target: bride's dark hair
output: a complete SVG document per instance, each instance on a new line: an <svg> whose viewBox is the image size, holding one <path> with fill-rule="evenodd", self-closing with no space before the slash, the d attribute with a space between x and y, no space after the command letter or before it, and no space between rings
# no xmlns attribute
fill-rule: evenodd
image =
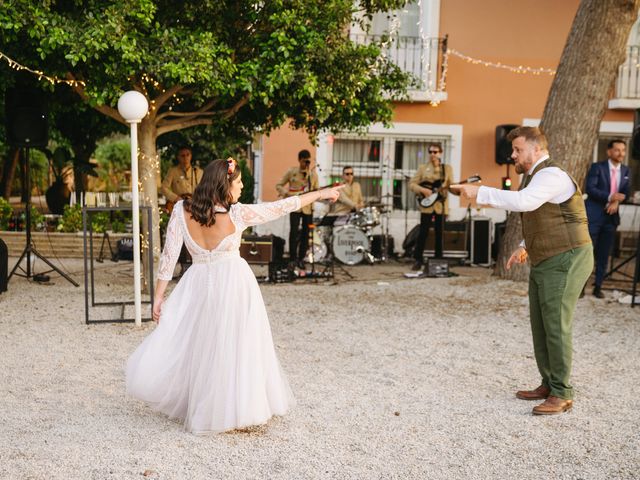
<svg viewBox="0 0 640 480"><path fill-rule="evenodd" d="M191 217L203 226L211 226L215 224L216 206L221 207L228 211L232 199L230 191L231 184L240 174L240 170L234 160L232 160L233 168L232 174L228 172L232 169L228 160L217 159L211 162L205 167L202 179L196 187L191 198L184 201L184 207L186 211L190 213Z"/></svg>

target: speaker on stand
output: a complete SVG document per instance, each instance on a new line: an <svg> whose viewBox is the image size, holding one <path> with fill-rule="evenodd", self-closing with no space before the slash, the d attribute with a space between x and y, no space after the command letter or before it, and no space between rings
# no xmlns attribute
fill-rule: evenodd
<svg viewBox="0 0 640 480"><path fill-rule="evenodd" d="M17 262L8 276L7 283L14 274L29 279L35 277L31 269L31 255L38 258L52 269L40 275L55 271L75 286L80 286L74 280L55 266L34 248L31 236L31 195L30 162L29 155L31 147L46 147L48 140L48 116L42 92L36 89L20 88L8 89L5 95L5 112L7 139L8 143L23 150L22 156L24 164L23 194L25 205L25 215L26 245ZM22 260L26 258L26 269L21 266ZM19 268L24 274L16 273Z"/></svg>

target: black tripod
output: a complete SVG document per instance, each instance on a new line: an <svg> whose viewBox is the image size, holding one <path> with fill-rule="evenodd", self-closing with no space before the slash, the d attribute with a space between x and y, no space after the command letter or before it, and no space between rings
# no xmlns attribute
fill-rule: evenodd
<svg viewBox="0 0 640 480"><path fill-rule="evenodd" d="M32 254L41 260L52 269L41 273L44 274L54 271L58 273L76 287L80 286L73 279L55 266L35 249L31 237L31 189L29 159L29 146L23 149L24 167L24 179L23 184L25 188L25 217L26 239L26 245L16 264L9 275L8 282L14 274L29 279L35 276L31 270L31 256ZM20 264L26 256L26 271ZM23 273L16 273L19 268Z"/></svg>

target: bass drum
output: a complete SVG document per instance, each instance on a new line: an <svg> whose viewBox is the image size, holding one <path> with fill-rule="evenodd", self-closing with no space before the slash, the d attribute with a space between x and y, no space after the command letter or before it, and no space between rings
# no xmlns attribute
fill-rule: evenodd
<svg viewBox="0 0 640 480"><path fill-rule="evenodd" d="M332 245L334 257L344 264L353 265L360 263L364 258L365 251L369 251L370 247L369 240L363 231L352 225L348 225L334 229Z"/></svg>

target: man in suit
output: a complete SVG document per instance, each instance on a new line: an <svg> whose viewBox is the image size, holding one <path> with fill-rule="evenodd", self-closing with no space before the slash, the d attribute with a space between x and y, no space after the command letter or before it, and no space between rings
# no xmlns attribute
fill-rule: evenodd
<svg viewBox="0 0 640 480"><path fill-rule="evenodd" d="M595 261L596 265L593 295L599 298L605 298L601 288L607 268L608 259L611 252L617 227L620 223L619 208L620 203L628 199L630 190L629 175L629 167L622 164L626 154L626 143L621 140L612 140L607 147L607 153L608 159L592 164L586 179L586 192L588 197L585 203L589 226L589 231L594 247Z"/></svg>

